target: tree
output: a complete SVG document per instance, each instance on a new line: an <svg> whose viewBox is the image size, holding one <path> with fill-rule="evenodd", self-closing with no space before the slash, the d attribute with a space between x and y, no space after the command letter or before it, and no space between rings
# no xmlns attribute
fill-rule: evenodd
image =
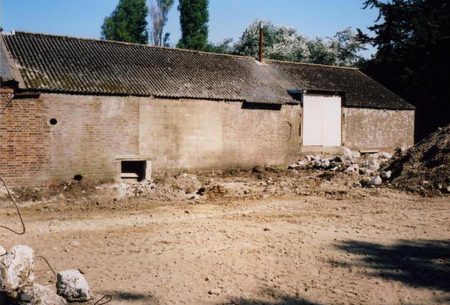
<svg viewBox="0 0 450 305"><path fill-rule="evenodd" d="M333 65L337 63L337 58L336 49L331 48L330 44L325 41L321 38L317 38L308 42L308 46L309 54L308 62L319 64L329 65Z"/></svg>
<svg viewBox="0 0 450 305"><path fill-rule="evenodd" d="M174 0L156 0L156 2L152 2L150 11L150 15L152 22L151 38L153 45L160 46L164 45L165 47L168 43L170 33L165 33L164 38L163 37L163 31L168 19L168 14L171 7L173 6Z"/></svg>
<svg viewBox="0 0 450 305"><path fill-rule="evenodd" d="M116 8L109 17L106 17L102 26L101 38L104 39L137 43L144 44L148 43L147 23L146 18L148 11L145 0L120 0Z"/></svg>
<svg viewBox="0 0 450 305"><path fill-rule="evenodd" d="M233 39L231 38L226 38L221 42L217 44L209 43L205 49L205 51L210 52L218 53L229 54L235 53L233 43Z"/></svg>
<svg viewBox="0 0 450 305"><path fill-rule="evenodd" d="M365 49L364 45L356 32L355 32L349 27L341 31L338 31L335 35L331 40L331 49L334 50L334 54L336 54L336 59L337 65L344 66L354 66L359 63L363 58L358 54L361 50Z"/></svg>
<svg viewBox="0 0 450 305"><path fill-rule="evenodd" d="M297 34L296 30L292 28L281 26L277 26L268 21L264 21L262 24L262 28L264 40L264 46L263 53L264 57L271 59L298 61L306 59L308 56L308 51L305 38ZM241 55L254 56L258 55L259 45L259 41L260 21L255 21L245 29L241 37L235 45L235 48L234 52Z"/></svg>
<svg viewBox="0 0 450 305"><path fill-rule="evenodd" d="M448 124L450 120L450 97L449 93L450 83L449 67L450 41L450 3L446 0L395 0L388 2L369 0L365 2L365 8L375 8L379 10L379 16L374 25L368 28L373 32L373 38L359 30L361 38L379 49L374 57L363 66L362 70L416 106L416 140L420 139L438 127Z"/></svg>
<svg viewBox="0 0 450 305"><path fill-rule="evenodd" d="M265 21L262 28L264 35L264 57L271 59L293 61L299 61L313 63L332 65L352 66L359 62L360 58L358 52L365 46L357 38L357 33L348 28L339 32L332 38L323 39L319 38L312 40L300 35L295 29L283 26L274 25L271 22ZM256 21L245 29L243 34L234 47L233 53L250 56L257 56L259 45L259 35L260 23Z"/></svg>
<svg viewBox="0 0 450 305"><path fill-rule="evenodd" d="M209 17L208 8L208 0L180 0L178 8L180 12L180 21L182 36L177 46L177 47L181 48L199 50L205 50L208 44L208 25L207 25Z"/></svg>

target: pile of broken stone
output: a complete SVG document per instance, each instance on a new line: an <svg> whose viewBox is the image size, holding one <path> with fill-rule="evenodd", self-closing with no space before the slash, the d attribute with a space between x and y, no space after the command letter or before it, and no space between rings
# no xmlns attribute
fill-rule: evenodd
<svg viewBox="0 0 450 305"><path fill-rule="evenodd" d="M288 168L292 170L312 169L338 172L344 172L350 174L361 175L360 184L364 187L376 187L381 185L383 181L387 181L391 178L392 172L381 170L383 164L390 160L393 156L389 153L385 152L375 152L362 154L358 151L353 151L346 147L342 147L339 155L326 156L318 155L308 155L296 162L290 164Z"/></svg>
<svg viewBox="0 0 450 305"><path fill-rule="evenodd" d="M91 293L87 282L79 270L68 270L57 273L56 292L49 286L46 286L35 283L34 268L34 252L32 248L22 245L16 245L7 251L0 245L0 301L4 298L8 299L10 303L21 305L63 305L69 302L84 302L91 299Z"/></svg>

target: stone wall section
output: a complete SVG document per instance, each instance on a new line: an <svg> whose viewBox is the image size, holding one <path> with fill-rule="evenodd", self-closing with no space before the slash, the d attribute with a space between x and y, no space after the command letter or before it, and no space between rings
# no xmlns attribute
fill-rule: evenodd
<svg viewBox="0 0 450 305"><path fill-rule="evenodd" d="M365 149L392 150L397 147L407 146L408 147L414 144L414 110L395 110L375 109L353 108L343 108L343 145L353 149Z"/></svg>

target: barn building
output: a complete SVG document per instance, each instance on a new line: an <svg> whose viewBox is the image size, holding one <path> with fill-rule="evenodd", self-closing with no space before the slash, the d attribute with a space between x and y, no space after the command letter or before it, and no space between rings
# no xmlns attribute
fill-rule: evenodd
<svg viewBox="0 0 450 305"><path fill-rule="evenodd" d="M346 146L355 149L392 149L399 146L413 144L414 132L414 107L356 69L340 67L266 60L261 62L250 57L225 55L116 42L21 32L1 34L0 175L11 185L19 186L46 185L81 176L94 181L108 181L120 178L122 173L132 172L144 179L151 161L153 168L158 170L239 167L268 164L284 164L296 158L300 152L312 149Z"/></svg>

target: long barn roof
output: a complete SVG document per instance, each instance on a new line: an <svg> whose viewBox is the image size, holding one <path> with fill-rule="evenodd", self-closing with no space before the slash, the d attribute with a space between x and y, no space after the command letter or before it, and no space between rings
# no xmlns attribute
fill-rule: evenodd
<svg viewBox="0 0 450 305"><path fill-rule="evenodd" d="M50 92L81 94L133 95L144 96L207 99L283 104L295 102L289 94L288 89L299 88L303 90L341 92L345 94L344 106L353 107L360 107L394 109L414 109L411 105L364 74L357 69L329 66L268 60L261 64L251 57L237 56L167 48L154 47L127 43L22 32L16 32L12 34L2 34L2 49L8 53L1 56L3 62L6 55L18 71L23 80L21 84L22 89ZM3 76L9 73L1 71Z"/></svg>

